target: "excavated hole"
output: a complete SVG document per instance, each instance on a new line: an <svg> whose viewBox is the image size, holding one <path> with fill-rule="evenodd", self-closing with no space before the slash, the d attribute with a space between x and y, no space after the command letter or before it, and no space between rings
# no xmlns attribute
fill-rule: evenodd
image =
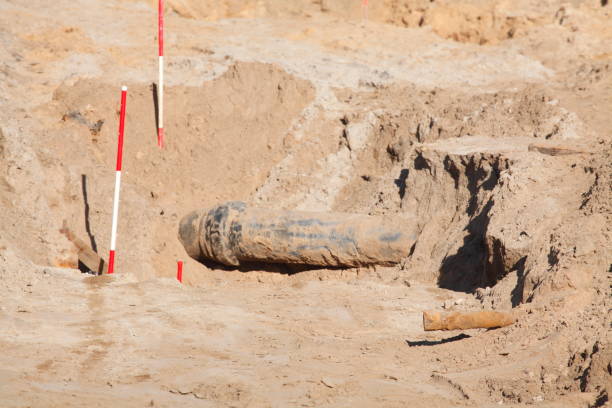
<svg viewBox="0 0 612 408"><path fill-rule="evenodd" d="M492 212L505 202L499 193L502 174L512 168L512 155L499 148L511 137L514 151L526 148L525 139L542 138L563 125L566 119L543 92L536 89L485 95L467 95L407 88L381 88L367 93L336 89L337 104L333 111L316 97L317 91L309 82L293 77L277 67L256 63L237 63L221 76L200 88L172 87L167 88L167 147L161 152L155 145L155 110L151 86L132 86L129 93L117 270L133 271L142 279L153 276L174 276L176 260L187 257L175 236L179 219L187 212L229 200L243 200L255 205L286 209L329 210L374 214L415 214L419 220L420 237L405 262L393 268L366 268L349 271L260 265L251 269L301 275L303 279L338 279L365 276L386 281L412 279L437 283L441 287L465 292L494 285L512 271L520 273L525 264L525 254L510 252L488 232ZM64 204L57 210L82 239L96 240L99 253L106 255L112 197L118 94L113 87L87 80L59 88L48 108L58 119L51 131L71 139L71 149L51 137L43 150L72 165L65 169ZM194 261L189 261L187 283L195 284L212 276L210 270ZM222 269L210 264L218 275L264 280L275 274ZM522 294L517 281L512 304L522 301ZM87 203L83 191L83 179L87 182Z"/></svg>
<svg viewBox="0 0 612 408"><path fill-rule="evenodd" d="M156 145L156 119L152 87L148 85L130 86L128 94L118 244L117 269L133 271L141 278L156 276L174 276L177 260L186 256L176 237L179 218L190 211L228 200L246 200L285 154L284 137L293 120L314 98L314 89L310 83L293 77L273 66L255 63L237 63L220 77L198 88L177 86L166 88L166 147L161 151ZM53 164L70 163L65 169L64 202L57 219L66 219L70 227L85 241L97 241L98 253L108 254L108 236L110 229L118 116L118 93L115 88L92 80L82 80L73 85L58 88L50 105L45 108L58 120L49 127L55 134L46 141L43 150ZM188 266L196 270L189 276L197 276L202 267L194 263ZM89 125L93 124L104 123L94 133Z"/></svg>

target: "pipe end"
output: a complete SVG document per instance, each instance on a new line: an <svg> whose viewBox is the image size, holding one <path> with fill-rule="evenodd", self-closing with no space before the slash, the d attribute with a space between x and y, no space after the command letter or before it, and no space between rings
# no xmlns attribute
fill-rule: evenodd
<svg viewBox="0 0 612 408"><path fill-rule="evenodd" d="M190 257L197 260L200 259L202 253L199 242L200 228L200 220L202 213L201 211L193 211L182 218L179 225L178 237L183 246Z"/></svg>

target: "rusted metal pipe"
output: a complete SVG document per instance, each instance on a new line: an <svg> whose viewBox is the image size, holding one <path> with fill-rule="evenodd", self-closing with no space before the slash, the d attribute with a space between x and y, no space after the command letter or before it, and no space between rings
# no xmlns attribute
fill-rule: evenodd
<svg viewBox="0 0 612 408"><path fill-rule="evenodd" d="M446 313L431 311L423 311L423 327L425 331L470 329L477 328L491 328L504 327L513 324L516 320L512 313L492 311L483 311L463 313L457 312Z"/></svg>
<svg viewBox="0 0 612 408"><path fill-rule="evenodd" d="M185 216L180 222L179 238L189 255L196 260L208 259L227 265L237 266L244 262L258 261L263 262L355 267L361 265L376 264L391 265L399 262L408 255L416 240L416 221L398 216L370 216L361 214L285 211L247 207L244 202L226 202L209 210L195 211Z"/></svg>

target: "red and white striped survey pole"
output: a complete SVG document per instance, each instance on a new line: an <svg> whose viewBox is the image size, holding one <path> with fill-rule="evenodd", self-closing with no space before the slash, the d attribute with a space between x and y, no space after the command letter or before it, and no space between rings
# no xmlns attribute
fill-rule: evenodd
<svg viewBox="0 0 612 408"><path fill-rule="evenodd" d="M368 0L362 0L362 18L366 23L368 19Z"/></svg>
<svg viewBox="0 0 612 408"><path fill-rule="evenodd" d="M159 74L157 94L158 94L158 146L163 149L164 141L163 116L163 104L164 82L164 62L163 64L164 53L164 0L158 0L158 31L159 65Z"/></svg>
<svg viewBox="0 0 612 408"><path fill-rule="evenodd" d="M119 204L121 178L122 160L122 156L124 133L126 107L127 87L123 85L121 93L121 105L118 138L118 145L116 167L116 173L114 197L113 205L111 238L108 270L108 274L112 274L114 271L114 266L116 243L117 224Z"/></svg>

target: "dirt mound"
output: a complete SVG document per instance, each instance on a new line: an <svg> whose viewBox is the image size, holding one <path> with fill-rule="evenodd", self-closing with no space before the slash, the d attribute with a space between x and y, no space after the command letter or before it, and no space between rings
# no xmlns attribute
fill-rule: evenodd
<svg viewBox="0 0 612 408"><path fill-rule="evenodd" d="M223 200L245 199L267 176L271 169L284 155L286 129L314 96L314 90L308 82L297 79L272 66L256 63L237 63L229 68L221 77L198 88L178 86L165 89L168 104L166 124L167 147L161 155L152 143L156 136L154 88L146 85L131 87L127 102L129 106L126 129L127 137L124 147L125 167L122 213L125 224L118 232L126 241L142 240L149 243L120 260L119 268L140 267L142 277L162 274L161 270L170 267L154 261L159 256L166 260L169 254L176 258L181 250L176 241L167 236L167 230L175 230L179 218L191 209L209 206ZM83 195L77 188L87 182L88 206L95 209L88 221L94 236L107 229L109 220L107 204L112 186L97 176L112 169L112 159L116 146L116 88L90 80L80 80L72 86L63 86L55 91L52 102L46 109L57 119L55 131L71 138L72 143L67 150L61 137L54 137L46 145L56 160L70 160L76 165L74 157L78 151L87 151L78 164L81 174L73 172L66 175L72 182L65 185L72 190L68 195L75 197ZM69 223L83 235L83 212L76 209L81 203L74 202L64 211ZM109 101L104 105L95 104L98 100ZM106 242L99 242L99 249L105 248Z"/></svg>
<svg viewBox="0 0 612 408"><path fill-rule="evenodd" d="M319 0L299 0L295 1L275 0L223 0L219 1L215 0L205 0L201 1L185 0L168 0L166 3L168 8L182 17L212 21L229 18L253 18L287 16L300 17L304 17L310 12L315 12L320 9ZM157 7L157 1L147 1L153 7Z"/></svg>
<svg viewBox="0 0 612 408"><path fill-rule="evenodd" d="M274 0L216 1L170 0L169 7L183 17L213 21L226 18L310 17L322 13L344 20L369 20L408 28L430 27L432 31L444 38L460 42L480 44L496 44L501 41L525 36L546 26L552 27L559 26L575 31L581 26L591 25L590 29L605 30L605 22L609 17L607 10L602 2L593 0L571 5L561 1L551 1L536 4L527 0L512 2L477 0L454 1L446 0L433 2L429 0L387 0L370 2L366 12L360 0L306 0L284 1Z"/></svg>

